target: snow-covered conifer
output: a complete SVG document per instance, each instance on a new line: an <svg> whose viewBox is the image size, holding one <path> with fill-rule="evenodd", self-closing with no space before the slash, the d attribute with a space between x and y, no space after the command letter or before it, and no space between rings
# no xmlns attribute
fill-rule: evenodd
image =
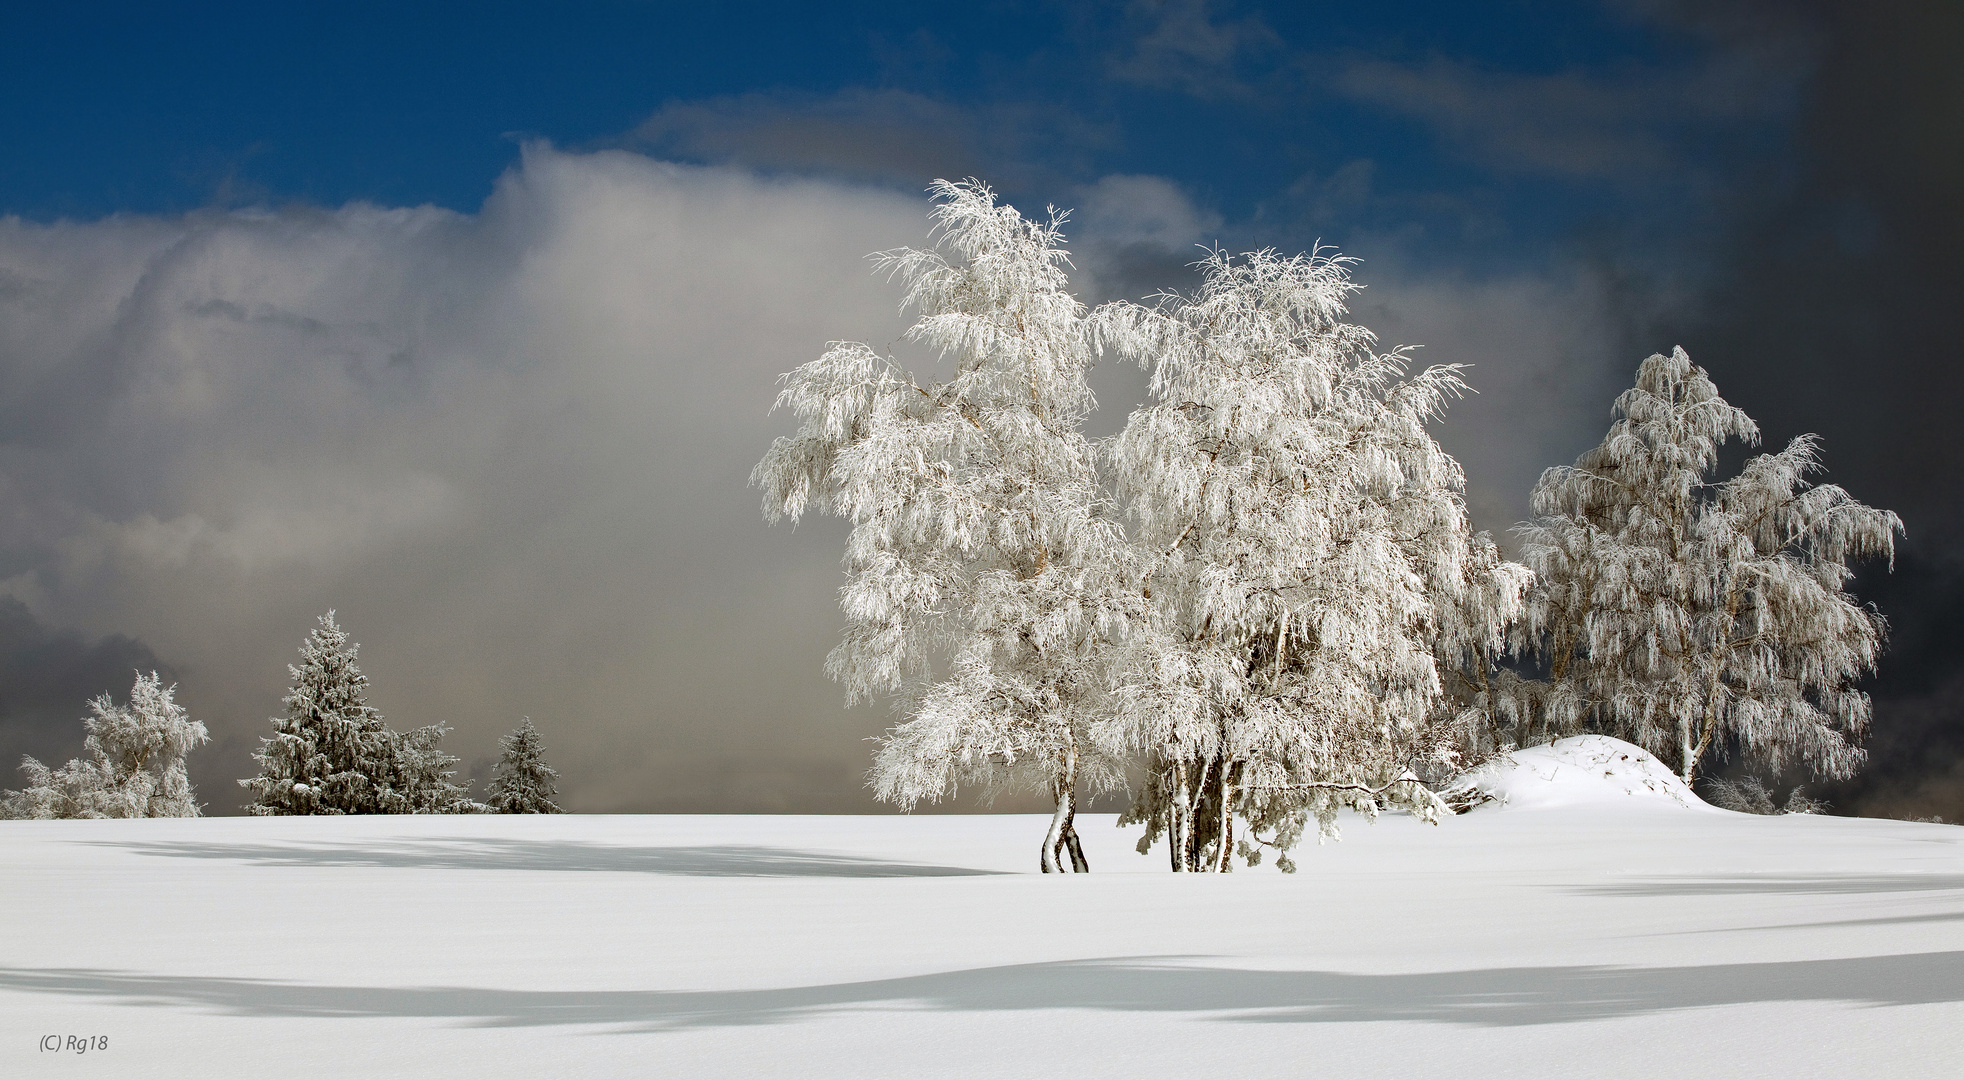
<svg viewBox="0 0 1964 1080"><path fill-rule="evenodd" d="M437 744L451 729L438 723L399 733L391 732L395 745L397 774L396 787L404 796L406 809L398 812L443 814L489 812L489 808L468 798L466 784L456 783L453 779L460 759L441 750Z"/></svg>
<svg viewBox="0 0 1964 1080"><path fill-rule="evenodd" d="M1874 667L1886 626L1879 615L1858 605L1846 591L1851 558L1891 558L1900 519L1857 502L1840 488L1808 481L1820 468L1818 438L1804 434L1779 452L1757 456L1729 481L1710 483L1720 446L1729 439L1757 442L1759 429L1745 413L1722 400L1708 375L1679 349L1645 359L1604 441L1569 468L1549 469L1533 491L1535 521L1521 528L1524 557L1539 577L1533 605L1534 646L1549 666L1548 683L1533 687L1536 721L1551 730L1586 726L1643 745L1691 781L1708 753L1736 750L1774 770L1800 763L1829 778L1848 776L1859 764L1871 705L1851 684Z"/></svg>
<svg viewBox="0 0 1964 1080"><path fill-rule="evenodd" d="M460 786L450 781L457 760L435 746L447 729L435 725L400 734L387 728L380 713L366 703L368 680L355 663L359 649L328 611L300 648L302 664L288 667L294 683L285 699L286 715L272 720L277 730L254 756L261 766L260 776L240 781L254 796L246 812L257 815L450 813L471 810Z"/></svg>
<svg viewBox="0 0 1964 1080"><path fill-rule="evenodd" d="M400 797L386 781L393 755L390 735L379 712L366 704L367 678L355 663L359 648L337 624L334 611L328 611L301 646L302 664L288 666L293 682L285 701L286 716L272 720L277 728L254 756L261 766L260 775L240 782L255 794L246 810L255 815L382 813L402 812Z"/></svg>
<svg viewBox="0 0 1964 1080"><path fill-rule="evenodd" d="M501 739L501 756L484 801L496 812L511 814L552 814L563 812L555 802L557 772L544 761L542 741L530 718L526 717L518 728Z"/></svg>
<svg viewBox="0 0 1964 1080"><path fill-rule="evenodd" d="M1425 428L1464 387L1457 366L1439 366L1409 376L1406 352L1376 353L1371 332L1343 321L1352 283L1343 258L1262 251L1236 258L1217 251L1200 264L1205 280L1194 297L1164 296L1155 308L1110 304L1092 317L1101 342L1151 367L1153 402L1135 412L1110 449L1114 475L1133 519L1150 627L1135 639L1123 713L1131 743L1148 758L1149 780L1128 816L1149 824L1142 850L1164 832L1175 869L1227 870L1237 849L1253 864L1265 847L1286 855L1312 818L1327 835L1341 806L1375 812L1381 799L1432 818L1441 805L1411 770L1448 746L1450 707L1440 669L1483 677L1528 579L1524 568L1502 561L1490 541L1472 535L1462 498L1463 473Z"/></svg>
<svg viewBox="0 0 1964 1080"><path fill-rule="evenodd" d="M905 719L882 740L871 779L878 797L905 806L950 795L961 782L996 788L1018 782L1054 797L1056 810L1040 856L1044 871L1085 868L1072 820L1080 796L1121 781L1114 748L1099 736L1108 685L1106 646L1124 627L1123 543L1097 479L1094 449L1080 428L1094 401L1085 377L1091 362L1081 304L1069 293L1058 213L1047 222L1027 221L978 181L934 184L937 248L884 253L878 265L906 283L906 303L919 313L907 339L929 346L953 367L944 380L922 382L864 343L842 342L787 375L778 403L803 421L797 436L778 439L753 473L771 520L818 510L851 522L842 603L849 625L826 667L855 700L894 692Z"/></svg>
<svg viewBox="0 0 1964 1080"><path fill-rule="evenodd" d="M51 769L30 757L21 763L28 780L22 790L5 792L0 816L27 818L100 818L195 817L201 814L188 779L185 758L191 749L209 740L204 724L189 719L186 709L174 702L175 686L165 687L156 673L137 673L128 706L117 706L107 693L87 702L92 714L84 719L86 759L75 759L59 769Z"/></svg>

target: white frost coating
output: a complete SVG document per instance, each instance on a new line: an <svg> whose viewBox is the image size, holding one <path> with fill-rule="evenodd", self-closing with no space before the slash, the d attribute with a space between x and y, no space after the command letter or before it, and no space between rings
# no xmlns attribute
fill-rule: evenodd
<svg viewBox="0 0 1964 1080"><path fill-rule="evenodd" d="M849 519L845 638L826 665L852 700L894 694L904 718L878 751L871 780L878 796L906 807L950 795L958 784L1026 784L1057 797L1043 867L1084 866L1071 822L1077 794L1123 785L1128 765L1149 777L1126 817L1169 839L1170 864L1184 870L1227 870L1237 855L1254 866L1272 849L1281 868L1309 822L1334 837L1338 811L1400 804L1429 819L1441 808L1423 780L1456 769L1459 749L1492 727L1496 698L1489 679L1531 576L1469 527L1460 468L1427 429L1466 387L1452 364L1412 372L1404 348L1378 354L1371 331L1345 322L1349 260L1326 255L1214 254L1201 263L1204 284L1192 297L1164 294L1150 307L1115 302L1088 315L1069 293L1058 218L1033 224L973 182L935 185L938 249L880 255L920 316L907 337L934 348L955 370L945 382L923 382L865 343L842 342L787 375L777 404L803 420L798 435L778 440L752 474L771 520L823 511ZM1096 446L1082 435L1094 346L1149 368L1154 402L1133 411L1120 435ZM1136 528L1125 537L1116 518L1121 503Z"/></svg>
<svg viewBox="0 0 1964 1080"><path fill-rule="evenodd" d="M59 769L51 769L29 756L21 762L27 781L22 790L6 792L0 800L0 817L40 819L198 817L201 811L189 782L185 758L189 751L210 740L204 724L190 719L186 710L174 701L175 686L165 687L155 672L136 675L128 706L117 706L106 692L87 703L93 715L84 718L86 759L75 759Z"/></svg>
<svg viewBox="0 0 1964 1080"><path fill-rule="evenodd" d="M905 719L884 738L871 778L877 797L907 807L951 795L959 784L1028 786L1055 797L1057 811L1041 852L1044 870L1087 867L1072 822L1077 796L1121 783L1116 754L1102 744L1093 722L1106 710L1108 646L1126 624L1125 546L1097 480L1094 448L1080 429L1094 402L1085 374L1091 363L1082 306L1069 292L1059 214L1046 222L1026 221L978 181L935 184L936 248L881 253L877 264L907 286L907 305L919 314L905 336L937 352L950 371L945 381L922 381L864 343L842 342L786 375L778 403L803 421L797 436L778 439L752 474L770 520L828 511L852 522L841 602L849 623L826 668L854 700L893 693Z"/></svg>
<svg viewBox="0 0 1964 1080"><path fill-rule="evenodd" d="M518 728L501 740L501 756L484 802L500 813L562 813L563 809L555 803L557 771L545 763L541 736L527 716Z"/></svg>
<svg viewBox="0 0 1964 1080"><path fill-rule="evenodd" d="M1461 495L1464 474L1427 429L1466 388L1456 365L1439 365L1412 374L1404 348L1379 354L1370 330L1345 322L1349 260L1319 253L1289 257L1265 249L1235 258L1218 251L1202 261L1203 286L1191 297L1166 295L1152 308L1110 304L1091 317L1103 345L1150 368L1154 401L1134 412L1108 452L1119 495L1132 516L1146 617L1121 693L1123 727L1150 775L1127 817L1168 836L1175 868L1225 871L1237 850L1253 865L1271 847L1281 865L1311 819L1322 836L1334 836L1341 808L1374 813L1382 799L1431 819L1439 806L1413 768L1453 768L1452 726L1462 700L1480 720L1487 669L1529 578L1524 568L1503 563L1487 538L1473 535Z"/></svg>
<svg viewBox="0 0 1964 1080"><path fill-rule="evenodd" d="M1891 558L1902 524L1895 514L1862 505L1838 486L1810 482L1821 469L1818 437L1803 434L1780 452L1755 456L1731 480L1711 481L1726 440L1757 442L1760 433L1750 417L1721 398L1707 374L1680 349L1644 360L1634 386L1616 400L1617 417L1603 443L1579 457L1574 467L1547 470L1532 493L1537 520L1519 528L1524 558L1539 582L1530 607L1531 647L1549 664L1550 682L1517 684L1517 711L1558 732L1585 724L1627 737L1668 759L1686 781L1712 756L1736 751L1775 770L1801 763L1823 776L1846 777L1861 765L1871 703L1855 683L1874 668L1886 624L1847 593L1850 559Z"/></svg>
<svg viewBox="0 0 1964 1080"><path fill-rule="evenodd" d="M1504 754L1456 778L1446 790L1449 795L1460 792L1476 792L1490 799L1473 809L1548 809L1581 806L1609 806L1632 809L1688 809L1723 813L1700 799L1673 771L1651 753L1631 743L1601 735L1581 735Z"/></svg>
<svg viewBox="0 0 1964 1080"><path fill-rule="evenodd" d="M338 625L330 609L300 648L304 663L288 667L294 683L286 699L287 716L272 719L277 729L253 756L261 767L260 775L237 782L254 793L246 813L256 816L475 812L479 808L465 799L464 788L451 780L458 759L441 751L436 743L449 729L437 724L402 733L387 728L380 713L366 703L368 681L355 662L359 648Z"/></svg>

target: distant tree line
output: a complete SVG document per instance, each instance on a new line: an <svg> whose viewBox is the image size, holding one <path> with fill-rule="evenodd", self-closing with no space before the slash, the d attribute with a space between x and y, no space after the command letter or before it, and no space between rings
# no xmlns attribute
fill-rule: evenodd
<svg viewBox="0 0 1964 1080"><path fill-rule="evenodd" d="M286 711L254 756L261 772L238 782L252 793L245 811L253 815L556 813L556 772L544 762L541 738L529 718L501 742L502 753L484 803L469 799L466 785L453 781L457 760L437 746L449 729L438 724L398 733L366 701L368 681L355 662L359 650L329 611L300 648L302 663L288 666L293 683L284 701ZM185 755L209 739L203 724L191 720L156 674L138 675L127 706L116 705L106 693L89 703L85 757L53 770L30 757L24 760L25 787L0 794L0 816L19 818L197 817L202 813L186 774Z"/></svg>

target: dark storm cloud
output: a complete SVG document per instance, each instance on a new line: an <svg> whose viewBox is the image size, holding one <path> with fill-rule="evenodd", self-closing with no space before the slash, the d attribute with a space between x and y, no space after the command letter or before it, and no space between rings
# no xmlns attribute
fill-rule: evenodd
<svg viewBox="0 0 1964 1080"><path fill-rule="evenodd" d="M1964 615L1964 562L1953 555L1934 563L1911 549L1899 556L1893 573L1880 566L1870 567L1857 579L1856 592L1891 617L1891 641L1874 687L1876 714L1869 765L1852 780L1816 791L1840 807L1869 815L1903 817L1940 816L1953 823L1964 819L1964 711Z"/></svg>
<svg viewBox="0 0 1964 1080"><path fill-rule="evenodd" d="M1964 334L1964 136L1964 68L1955 62L1964 41L1964 9L1953 5L1882 5L1860 10L1828 5L1819 16L1825 45L1808 92L1797 143L1797 175L1748 175L1740 188L1737 222L1719 262L1723 276L1683 332L1707 344L1707 365L1721 378L1731 375L1732 397L1786 430L1823 433L1836 476L1860 477L1858 494L1904 513L1920 551L1963 550L1964 503L1956 478L1964 453L1956 412L1964 371L1955 358Z"/></svg>
<svg viewBox="0 0 1964 1080"><path fill-rule="evenodd" d="M1729 49L1751 50L1767 37L1800 36L1813 49L1790 152L1775 162L1740 165L1731 180L1729 217L1712 262L1715 275L1694 311L1656 323L1660 340L1679 342L1713 374L1723 394L1755 416L1773 446L1810 430L1824 436L1829 480L1905 519L1908 554L1890 577L1871 567L1859 587L1893 622L1892 640L1872 689L1876 702L1874 759L1864 779L1830 794L1851 810L1907 810L1964 821L1964 626L1964 484L1964 429L1958 422L1964 372L1957 355L1964 336L1964 137L1964 6L1926 3L1824 4L1804 5L1721 4L1669 9L1681 24Z"/></svg>
<svg viewBox="0 0 1964 1080"><path fill-rule="evenodd" d="M87 714L86 701L106 692L124 702L136 672L158 671L169 684L177 677L144 643L118 634L90 641L78 634L59 632L39 622L19 600L0 596L0 788L17 787L21 779L15 768L25 754L56 766L80 754L85 732L80 718Z"/></svg>
<svg viewBox="0 0 1964 1080"><path fill-rule="evenodd" d="M1354 56L1330 65L1330 87L1339 94L1430 124L1454 150L1501 174L1530 173L1653 184L1695 163L1686 142L1719 131L1735 135L1741 125L1774 121L1789 111L1808 55L1807 40L1797 33L1751 37L1730 48L1669 67L1645 66L1614 73L1578 68L1545 74L1498 71L1440 56L1410 65Z"/></svg>

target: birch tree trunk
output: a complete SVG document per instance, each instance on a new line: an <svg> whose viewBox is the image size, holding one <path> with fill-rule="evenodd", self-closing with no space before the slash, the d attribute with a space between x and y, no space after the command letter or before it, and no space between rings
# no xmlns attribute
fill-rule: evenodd
<svg viewBox="0 0 1964 1080"><path fill-rule="evenodd" d="M1173 776L1171 798L1168 810L1168 837L1169 854L1173 872L1183 872L1189 869L1187 855L1189 848L1190 817L1188 804L1189 798L1185 763L1176 761L1171 771Z"/></svg>
<svg viewBox="0 0 1964 1080"><path fill-rule="evenodd" d="M1089 873L1088 861L1083 852L1078 836L1072 823L1067 822L1065 829L1065 845L1071 857L1072 873Z"/></svg>
<svg viewBox="0 0 1964 1080"><path fill-rule="evenodd" d="M1044 873L1084 872L1089 866L1080 866L1084 859L1077 847L1073 823L1075 808L1076 743L1067 733L1063 769L1056 783L1056 801L1051 824L1045 838L1039 866ZM1070 856L1068 869L1065 864L1067 848Z"/></svg>
<svg viewBox="0 0 1964 1080"><path fill-rule="evenodd" d="M1219 771L1219 782L1218 839L1212 871L1222 873L1232 870L1233 812L1233 785L1231 777L1232 769L1224 761Z"/></svg>

